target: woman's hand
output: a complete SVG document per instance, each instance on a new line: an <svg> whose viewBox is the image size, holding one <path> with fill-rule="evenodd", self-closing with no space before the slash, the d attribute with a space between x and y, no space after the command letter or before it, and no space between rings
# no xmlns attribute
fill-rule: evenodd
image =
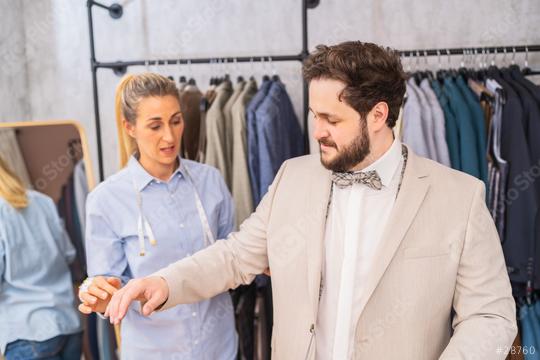
<svg viewBox="0 0 540 360"><path fill-rule="evenodd" d="M93 278L92 282L88 287L87 292L80 288L79 293L79 298L82 302L78 308L81 313L88 314L92 312L104 313L112 296L121 286L121 280L115 277L108 277L98 276Z"/></svg>

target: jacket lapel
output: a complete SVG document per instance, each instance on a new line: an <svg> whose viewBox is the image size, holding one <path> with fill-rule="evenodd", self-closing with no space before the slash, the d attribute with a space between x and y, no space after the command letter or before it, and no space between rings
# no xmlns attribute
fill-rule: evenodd
<svg viewBox="0 0 540 360"><path fill-rule="evenodd" d="M308 180L310 184L308 193L309 199L306 203L308 207L305 210L305 214L310 214L306 226L306 236L305 240L307 260L307 279L310 299L312 307L314 318L316 318L317 314L321 281L324 237L326 224L326 219L331 187L331 172L319 164L317 173Z"/></svg>
<svg viewBox="0 0 540 360"><path fill-rule="evenodd" d="M362 297L361 304L362 312L368 302L394 256L402 240L407 232L427 194L429 187L428 174L422 167L419 159L408 146L408 159L400 190L394 206L392 210L386 227L383 233L376 255L372 271L365 285L365 292Z"/></svg>

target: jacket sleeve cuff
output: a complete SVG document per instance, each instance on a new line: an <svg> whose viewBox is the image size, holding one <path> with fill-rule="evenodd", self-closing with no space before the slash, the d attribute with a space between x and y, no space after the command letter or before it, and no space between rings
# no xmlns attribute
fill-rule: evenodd
<svg viewBox="0 0 540 360"><path fill-rule="evenodd" d="M151 276L155 276L163 278L166 281L168 289L168 297L166 301L162 304L156 308L156 311L163 311L173 307L179 303L175 301L174 290L174 270L169 267L162 269L151 275Z"/></svg>

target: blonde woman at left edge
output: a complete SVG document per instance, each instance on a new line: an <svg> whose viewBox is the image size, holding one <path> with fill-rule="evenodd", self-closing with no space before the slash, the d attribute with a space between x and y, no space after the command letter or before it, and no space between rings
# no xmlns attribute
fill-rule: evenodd
<svg viewBox="0 0 540 360"><path fill-rule="evenodd" d="M234 227L234 213L232 199L219 172L210 166L180 158L178 154L184 127L177 89L173 81L153 72L136 75L127 75L117 88L116 101L117 122L122 149L121 160L125 167L98 186L88 197L86 243L89 277L78 295L83 303L78 308L83 313L95 312L103 313L110 299L110 295L132 278L147 276L164 266L189 256L229 234ZM146 317L141 314L139 305L131 307L121 326L121 359L198 359L231 360L236 358L238 341L235 329L233 308L230 296L227 291L208 300L184 305Z"/></svg>
<svg viewBox="0 0 540 360"><path fill-rule="evenodd" d="M54 359L58 360L81 359L82 330L80 320L74 305L74 295L69 265L75 258L75 249L67 235L53 199L44 194L26 188L18 177L0 156L0 354L4 355L6 360Z"/></svg>

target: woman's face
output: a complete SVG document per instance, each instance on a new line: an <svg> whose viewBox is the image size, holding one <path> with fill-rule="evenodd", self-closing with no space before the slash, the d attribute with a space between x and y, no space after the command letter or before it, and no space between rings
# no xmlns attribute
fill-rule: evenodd
<svg viewBox="0 0 540 360"><path fill-rule="evenodd" d="M167 166L175 163L179 152L184 127L184 123L177 98L170 95L160 97L150 97L144 98L139 102L135 124L125 122L125 124L128 134L136 140L140 154L141 160L155 162Z"/></svg>

